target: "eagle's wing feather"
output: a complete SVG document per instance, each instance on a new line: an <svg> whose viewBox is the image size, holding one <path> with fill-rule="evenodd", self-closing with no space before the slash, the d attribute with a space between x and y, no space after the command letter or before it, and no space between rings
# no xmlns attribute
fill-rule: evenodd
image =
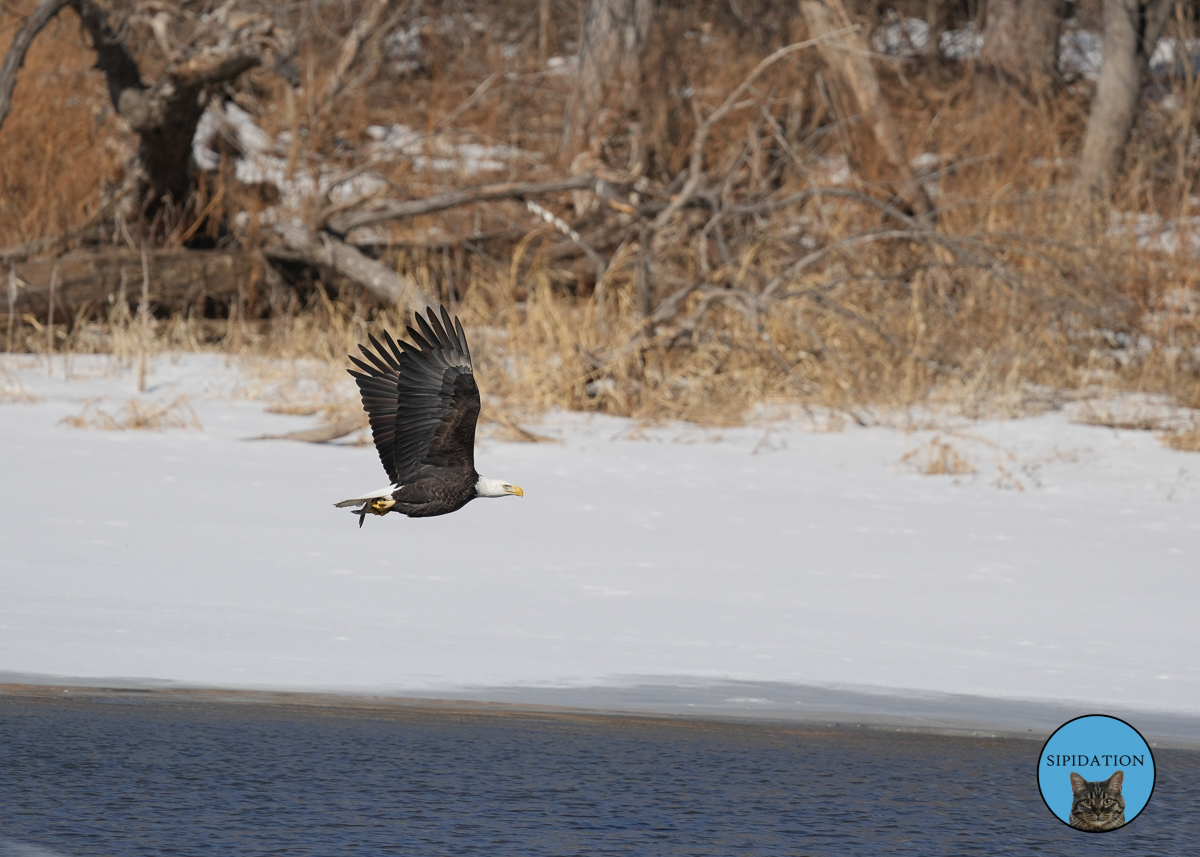
<svg viewBox="0 0 1200 857"><path fill-rule="evenodd" d="M397 484L393 453L398 398L397 391L398 372L390 369L383 370L367 364L351 355L349 360L363 372L349 371L359 387L364 408L367 413L374 443L384 468L393 484ZM373 356L364 349L368 357Z"/></svg>
<svg viewBox="0 0 1200 857"><path fill-rule="evenodd" d="M472 363L471 357L465 333L459 318L454 318L454 328L458 341L458 345L466 356L468 363ZM442 308L443 316L448 325L449 317L444 307Z"/></svg>
<svg viewBox="0 0 1200 857"><path fill-rule="evenodd" d="M386 347L372 336L373 352L362 346L363 353L372 365L350 358L365 374L351 371L359 386L377 450L393 484L402 484L433 474L429 471L447 468L474 475L473 451L475 430L481 402L462 328L443 307L441 320L431 308L427 308L428 321L419 314L415 315L419 331L407 328L414 345L404 341L397 343L385 332Z"/></svg>
<svg viewBox="0 0 1200 857"><path fill-rule="evenodd" d="M420 331L407 329L415 345L403 341L398 344L402 350L400 381L398 387L400 406L397 413L395 459L397 471L401 476L427 466L456 468L474 473L473 451L475 430L480 408L479 392L474 379L469 354L459 342L449 336L434 311L430 307L427 311L428 321L418 313L415 318Z"/></svg>
<svg viewBox="0 0 1200 857"><path fill-rule="evenodd" d="M397 345L388 331L384 330L383 333L384 339L388 346L394 359L393 365L397 367L402 355L401 349Z"/></svg>

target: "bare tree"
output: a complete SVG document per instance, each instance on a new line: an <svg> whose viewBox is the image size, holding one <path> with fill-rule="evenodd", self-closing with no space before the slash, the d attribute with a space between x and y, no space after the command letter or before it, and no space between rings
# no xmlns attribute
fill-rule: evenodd
<svg viewBox="0 0 1200 857"><path fill-rule="evenodd" d="M800 9L812 37L820 40L818 48L830 73L830 92L841 119L854 119L857 132L853 137L849 157L862 163L870 159L864 157L867 147L872 147L882 155L892 173L888 178L896 195L906 203L917 216L924 219L932 215L934 207L925 189L917 181L909 164L895 120L881 93L877 77L870 60L871 52L864 36L853 27L841 0L801 0Z"/></svg>
<svg viewBox="0 0 1200 857"><path fill-rule="evenodd" d="M1102 198L1110 196L1113 181L1120 167L1125 146L1132 128L1138 102L1149 67L1149 60L1176 0L1104 0L1104 49L1102 66L1086 129L1083 148L1073 185L1073 195Z"/></svg>
<svg viewBox="0 0 1200 857"><path fill-rule="evenodd" d="M561 152L568 159L579 150L591 130L599 108L608 101L625 110L634 107L641 76L641 61L649 36L655 8L655 0L588 0L580 41L578 78L565 118Z"/></svg>
<svg viewBox="0 0 1200 857"><path fill-rule="evenodd" d="M91 0L42 0L18 32L0 70L0 125L7 115L18 72L35 37L48 22L69 5L77 13L97 55L97 66L105 75L112 102L118 113L140 137L136 160L129 172L136 184L136 194L123 190L137 212L153 211L166 201L183 202L189 189L191 142L210 91L256 67L272 61L278 70L295 73L291 66L294 44L290 35L264 16L234 11L229 4L201 16L180 11L177 15L160 9L151 17L135 15L116 28L110 22L104 8ZM149 28L168 63L155 80L145 82L137 60L120 32L134 22Z"/></svg>
<svg viewBox="0 0 1200 857"><path fill-rule="evenodd" d="M985 85L992 83L1017 86L1025 93L1036 97L1042 95L1057 79L1056 63L1058 43L1067 4L1061 0L989 0L986 7L985 40L980 57L980 64L985 73L979 80Z"/></svg>

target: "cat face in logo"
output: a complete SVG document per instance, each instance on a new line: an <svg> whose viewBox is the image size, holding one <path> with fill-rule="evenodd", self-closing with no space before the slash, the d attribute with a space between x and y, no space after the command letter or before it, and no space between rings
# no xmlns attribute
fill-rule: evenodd
<svg viewBox="0 0 1200 857"><path fill-rule="evenodd" d="M1125 801L1121 794L1123 779L1123 771L1117 770L1107 780L1093 782L1087 781L1079 774L1075 772L1069 773L1073 794L1073 800L1069 823L1071 827L1088 831L1105 831L1115 829L1125 824Z"/></svg>

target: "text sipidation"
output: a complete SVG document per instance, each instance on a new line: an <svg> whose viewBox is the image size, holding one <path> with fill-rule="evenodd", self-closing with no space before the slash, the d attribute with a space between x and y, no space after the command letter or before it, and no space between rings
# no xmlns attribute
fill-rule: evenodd
<svg viewBox="0 0 1200 857"><path fill-rule="evenodd" d="M1045 764L1049 766L1070 767L1084 767L1088 766L1105 767L1117 766L1130 767L1144 766L1144 754L1134 755L1115 754L1097 755L1076 755L1052 754L1045 757Z"/></svg>

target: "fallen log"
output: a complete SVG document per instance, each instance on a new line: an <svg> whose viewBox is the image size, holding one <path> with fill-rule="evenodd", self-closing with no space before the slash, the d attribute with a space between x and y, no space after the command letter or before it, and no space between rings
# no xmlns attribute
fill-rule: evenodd
<svg viewBox="0 0 1200 857"><path fill-rule="evenodd" d="M354 432L369 427L368 417L364 412L341 418L332 423L318 426L314 428L295 431L279 435L261 435L248 439L252 440L289 440L314 443L325 443L339 439Z"/></svg>
<svg viewBox="0 0 1200 857"><path fill-rule="evenodd" d="M85 313L123 301L135 307L141 300L144 274L148 276L149 303L173 307L194 305L209 297L224 301L232 300L253 281L256 265L261 272L262 257L248 251L177 250L149 251L145 257L145 269L142 254L127 250L113 250L70 254L54 259L39 259L11 264L8 290L0 286L0 314L30 315L43 322L49 319L51 278L58 268L54 291L54 321L60 323Z"/></svg>

